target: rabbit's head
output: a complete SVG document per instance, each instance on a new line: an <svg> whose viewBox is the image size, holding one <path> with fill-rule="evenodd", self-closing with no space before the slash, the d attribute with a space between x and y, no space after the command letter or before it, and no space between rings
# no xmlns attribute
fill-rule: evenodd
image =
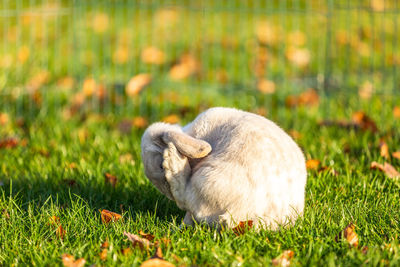
<svg viewBox="0 0 400 267"><path fill-rule="evenodd" d="M173 198L168 183L165 178L165 174L163 168L163 153L166 148L168 143L172 142L180 153L184 156L194 159L204 157L210 153L212 147L208 143L202 140L196 139L182 132L182 128L177 125L175 125L159 122L151 125L147 128L142 137L141 144L141 155L144 166L145 173L148 178L156 187L162 193L172 200Z"/></svg>

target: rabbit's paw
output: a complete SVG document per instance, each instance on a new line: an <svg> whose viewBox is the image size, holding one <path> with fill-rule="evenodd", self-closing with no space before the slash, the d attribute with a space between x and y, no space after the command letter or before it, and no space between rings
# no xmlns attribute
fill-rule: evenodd
<svg viewBox="0 0 400 267"><path fill-rule="evenodd" d="M163 167L167 181L170 181L171 179L175 179L179 177L185 176L187 173L187 169L189 165L187 157L183 156L179 153L174 145L175 144L169 143L168 148L164 150L163 157Z"/></svg>

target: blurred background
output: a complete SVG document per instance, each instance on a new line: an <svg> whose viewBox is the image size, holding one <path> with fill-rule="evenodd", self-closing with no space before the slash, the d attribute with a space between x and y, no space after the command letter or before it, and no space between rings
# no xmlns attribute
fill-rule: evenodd
<svg viewBox="0 0 400 267"><path fill-rule="evenodd" d="M53 116L67 120L77 116L84 119L90 114L108 114L136 119L130 123L142 128L151 121L163 119L172 122L179 122L187 113L194 114L208 107L219 105L239 107L278 120L297 107L316 108L316 117L345 116L346 108L367 110L374 96L383 103L398 95L400 54L399 37L399 0L342 0L314 1L290 0L240 1L184 0L142 1L104 0L88 1L38 0L0 0L0 123L21 117L26 121L42 116ZM344 109L329 107L338 104Z"/></svg>

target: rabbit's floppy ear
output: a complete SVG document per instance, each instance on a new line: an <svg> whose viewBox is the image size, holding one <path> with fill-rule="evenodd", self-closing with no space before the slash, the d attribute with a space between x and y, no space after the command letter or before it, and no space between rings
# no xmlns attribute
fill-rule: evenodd
<svg viewBox="0 0 400 267"><path fill-rule="evenodd" d="M206 156L210 153L212 149L210 144L206 141L194 138L184 133L180 132L171 131L169 132L165 132L162 136L162 138L165 143L172 142L180 153L189 158L202 158Z"/></svg>

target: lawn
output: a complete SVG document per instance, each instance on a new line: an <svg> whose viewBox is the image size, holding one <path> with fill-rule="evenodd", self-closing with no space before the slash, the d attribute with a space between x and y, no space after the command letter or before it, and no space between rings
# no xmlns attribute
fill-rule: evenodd
<svg viewBox="0 0 400 267"><path fill-rule="evenodd" d="M396 28L399 21L394 12L382 13L376 5L373 10L350 7L350 2L329 6L292 1L271 1L271 6L253 3L248 6L221 4L198 6L192 1L187 1L189 8L171 8L167 3L160 7L153 0L146 5L102 1L83 4L60 1L33 4L29 1L3 1L0 32L3 38L0 47L0 266L62 266L62 254L86 259L86 266L138 266L154 254L155 246L141 249L130 242L123 232L139 235L140 231L154 235L162 250L164 259L178 266L268 266L286 250L292 251L291 266L356 266L361 265L400 266L400 180L371 167L372 162L389 163L399 171L400 160L395 152L400 150L400 117L397 69L399 64ZM275 231L250 229L239 235L228 229L220 231L201 225L185 229L179 229L184 214L175 204L159 193L145 177L140 155L140 138L147 124L161 120L184 125L196 117L198 113L211 106L231 106L261 114L274 121L293 136L308 160L318 160L318 166L309 166L305 212L293 227ZM352 222L359 246L351 245L341 233ZM102 221L100 213L104 209L123 215L121 219L108 223ZM329 25L328 10L332 11L338 22Z"/></svg>

